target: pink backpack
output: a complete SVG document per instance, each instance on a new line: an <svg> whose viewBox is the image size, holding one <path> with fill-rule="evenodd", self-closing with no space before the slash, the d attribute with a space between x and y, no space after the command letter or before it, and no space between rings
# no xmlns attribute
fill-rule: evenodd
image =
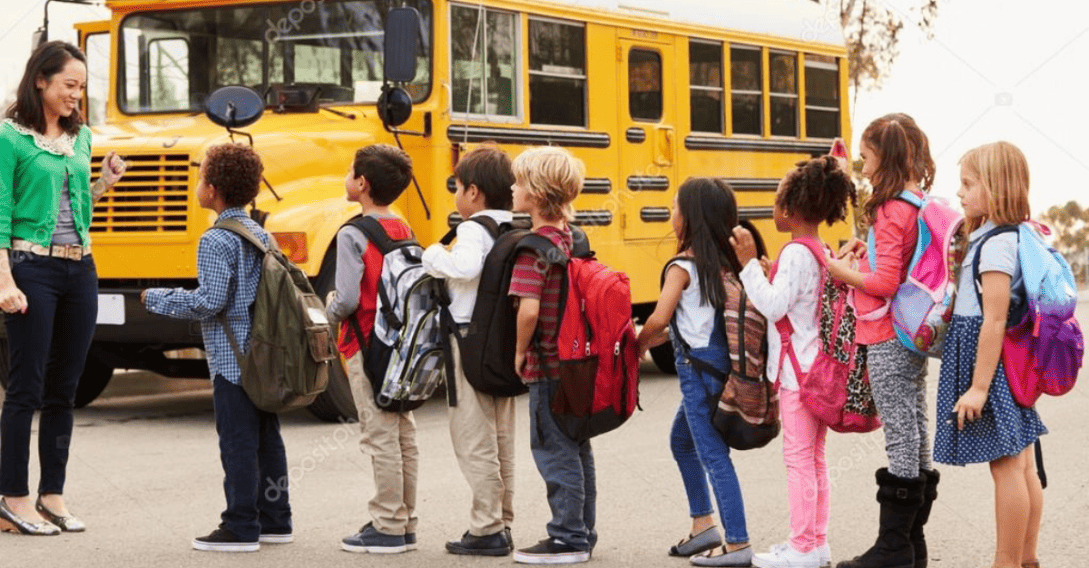
<svg viewBox="0 0 1089 568"><path fill-rule="evenodd" d="M940 357L945 333L951 318L956 288L955 277L955 249L964 215L950 207L944 199L928 195L921 197L905 189L897 198L907 202L918 208L917 222L918 238L913 256L909 264L907 278L887 305L865 316L880 318L891 309L894 329L902 344L917 353L932 357ZM871 226L868 237L868 254L871 271L876 270L874 230Z"/></svg>
<svg viewBox="0 0 1089 568"><path fill-rule="evenodd" d="M802 401L806 408L836 432L869 432L881 427L869 382L865 347L855 343L856 317L850 288L830 276L827 269L826 247L815 238L798 238L787 244L799 244L806 247L820 263L819 296L817 314L819 321L819 351L808 373L802 373L791 339L793 327L787 316L775 323L781 338L780 373L785 359L788 355L798 380ZM778 263L771 269L771 278L774 279Z"/></svg>

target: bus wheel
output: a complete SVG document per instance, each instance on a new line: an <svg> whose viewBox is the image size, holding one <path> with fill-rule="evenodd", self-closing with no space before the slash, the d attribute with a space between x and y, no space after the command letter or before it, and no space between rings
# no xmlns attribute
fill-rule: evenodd
<svg viewBox="0 0 1089 568"><path fill-rule="evenodd" d="M322 393L308 406L308 410L316 417L324 421L333 422L357 418L357 412L346 373L339 360L332 366L326 390ZM324 259L318 275L314 283L315 292L323 299L335 286L336 246L330 246Z"/></svg>
<svg viewBox="0 0 1089 568"><path fill-rule="evenodd" d="M92 351L87 358L83 372L79 380L76 392L74 404L75 408L83 408L95 400L104 390L110 381L115 369L99 360Z"/></svg>
<svg viewBox="0 0 1089 568"><path fill-rule="evenodd" d="M676 374L675 357L673 348L671 342L667 342L660 345L649 350L653 361L658 368L665 374Z"/></svg>

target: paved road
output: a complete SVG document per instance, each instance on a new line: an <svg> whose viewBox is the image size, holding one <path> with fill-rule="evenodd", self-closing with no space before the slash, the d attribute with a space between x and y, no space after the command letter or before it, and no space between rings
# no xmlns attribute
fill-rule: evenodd
<svg viewBox="0 0 1089 568"><path fill-rule="evenodd" d="M442 543L464 532L469 493L453 458L443 403L434 400L417 413L421 457L419 550L405 555L372 558L340 552L337 542L365 522L365 504L371 492L369 465L357 449L355 425L319 423L303 412L285 416L283 429L291 471L297 542L284 546L266 545L258 555L219 555L189 550L190 539L215 527L223 500L210 392L204 381L169 381L119 373L105 397L77 413L68 489L70 505L91 527L86 534L43 539L0 534L0 566L344 566L374 563L390 567L505 566L512 560L455 557L444 553ZM680 398L674 378L656 374L648 365L641 389L641 411L623 428L594 441L598 472L600 541L592 563L601 566L688 566L685 560L666 557L665 551L689 529L682 486L668 449L668 430ZM1050 480L1041 541L1042 565L1048 568L1089 567L1089 490L1089 454L1085 451L1089 380L1083 380L1073 394L1044 400L1038 405L1052 433L1044 439ZM988 565L993 544L993 486L986 466L942 469L943 481L929 530L934 567L977 568ZM884 464L883 437L875 435L836 435L829 439L828 456L834 484L830 540L835 558L856 555L873 541L877 514L872 471ZM733 455L744 489L752 542L762 550L787 536L787 511L781 446L778 440L766 448ZM530 458L524 400L519 409L515 541L527 546L543 536L548 514L543 485ZM931 365L931 401L937 378L937 362ZM1081 304L1081 321L1089 323L1089 304Z"/></svg>

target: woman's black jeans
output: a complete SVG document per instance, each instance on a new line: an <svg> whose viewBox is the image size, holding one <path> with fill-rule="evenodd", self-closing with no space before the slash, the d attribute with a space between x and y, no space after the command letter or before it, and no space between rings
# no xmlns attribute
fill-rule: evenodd
<svg viewBox="0 0 1089 568"><path fill-rule="evenodd" d="M10 357L9 381L0 419L0 495L18 497L29 495L28 472L31 428L34 412L40 409L38 447L41 470L38 494L63 494L73 426L74 398L96 325L98 302L97 274L92 256L88 255L77 261L43 256L21 251L11 251L11 270L16 285L27 297L27 313L5 315Z"/></svg>

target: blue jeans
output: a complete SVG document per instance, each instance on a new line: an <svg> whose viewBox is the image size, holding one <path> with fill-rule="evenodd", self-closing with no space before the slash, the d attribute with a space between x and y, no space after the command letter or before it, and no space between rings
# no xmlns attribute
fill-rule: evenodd
<svg viewBox="0 0 1089 568"><path fill-rule="evenodd" d="M727 543L744 543L749 541L746 523L743 499L739 483L730 455L730 449L712 424L712 417L723 388L723 380L695 369L684 354L678 342L674 341L678 379L682 397L670 434L670 446L680 471L688 499L691 517L710 515L713 510L707 483L709 477L714 491ZM717 326L709 347L692 349L691 355L724 371L728 354L723 336Z"/></svg>
<svg viewBox="0 0 1089 568"><path fill-rule="evenodd" d="M560 381L543 380L529 385L530 430L532 455L539 471L546 484L548 500L553 517L547 526L548 535L580 550L591 551L598 540L595 528L596 514L596 479L594 461L589 441L579 444L569 438L559 429L553 417L550 405Z"/></svg>
<svg viewBox="0 0 1089 568"><path fill-rule="evenodd" d="M76 391L93 335L97 317L97 274L93 259L89 255L78 261L36 255L28 252L11 251L11 271L15 283L27 298L27 313L5 314L10 358L9 382L0 420L0 495L19 497L29 495L28 474L31 428L34 412L40 409L38 448L41 471L38 494L62 494L66 479L66 470L73 427L73 408Z"/></svg>
<svg viewBox="0 0 1089 568"><path fill-rule="evenodd" d="M213 381L213 398L221 458L225 476L224 485L227 507L221 516L223 525L243 541L257 541L260 534L287 534L292 532L291 513L288 498L288 474L285 449L280 433L278 415L256 409L241 386L231 383L218 374Z"/></svg>

